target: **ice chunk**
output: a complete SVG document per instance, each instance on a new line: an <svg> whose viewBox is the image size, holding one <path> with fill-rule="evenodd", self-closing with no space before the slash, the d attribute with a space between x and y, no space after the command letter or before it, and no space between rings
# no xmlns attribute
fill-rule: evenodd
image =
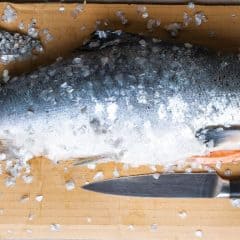
<svg viewBox="0 0 240 240"><path fill-rule="evenodd" d="M23 21L21 21L18 26L18 27L20 30L24 30L25 28L25 23L24 25Z"/></svg>
<svg viewBox="0 0 240 240"><path fill-rule="evenodd" d="M139 15L143 18L148 18L149 15L147 11L147 7L142 5L138 5L140 6L137 6L137 11Z"/></svg>
<svg viewBox="0 0 240 240"><path fill-rule="evenodd" d="M199 229L195 231L195 236L199 238L202 238L203 236L203 231Z"/></svg>
<svg viewBox="0 0 240 240"><path fill-rule="evenodd" d="M60 224L54 223L50 225L50 230L53 231L60 231Z"/></svg>
<svg viewBox="0 0 240 240"><path fill-rule="evenodd" d="M152 175L154 179L158 180L160 176L160 174L159 173L155 173Z"/></svg>
<svg viewBox="0 0 240 240"><path fill-rule="evenodd" d="M154 223L152 225L151 223L150 230L154 232L157 231L158 227L158 224Z"/></svg>
<svg viewBox="0 0 240 240"><path fill-rule="evenodd" d="M28 35L34 38L37 38L39 33L38 29L36 27L36 19L32 19L31 23L29 24L28 25Z"/></svg>
<svg viewBox="0 0 240 240"><path fill-rule="evenodd" d="M195 6L194 2L189 2L187 6L188 6L189 9L194 9L195 7Z"/></svg>
<svg viewBox="0 0 240 240"><path fill-rule="evenodd" d="M33 176L31 175L23 175L22 178L25 183L28 184L32 183L33 179Z"/></svg>
<svg viewBox="0 0 240 240"><path fill-rule="evenodd" d="M171 35L172 37L176 37L179 33L179 32L182 28L182 24L180 23L171 23L167 25L166 24L165 28Z"/></svg>
<svg viewBox="0 0 240 240"><path fill-rule="evenodd" d="M125 13L121 11L117 11L116 14L116 16L120 19L122 24L124 25L128 23L128 19L126 18Z"/></svg>
<svg viewBox="0 0 240 240"><path fill-rule="evenodd" d="M15 185L16 183L16 179L13 177L7 177L9 178L5 179L5 186L7 187L11 187Z"/></svg>
<svg viewBox="0 0 240 240"><path fill-rule="evenodd" d="M4 64L7 64L12 61L17 60L21 60L31 56L36 53L38 53L42 52L43 48L39 40L34 39L31 37L23 34L7 32L7 31L0 30L0 62Z"/></svg>
<svg viewBox="0 0 240 240"><path fill-rule="evenodd" d="M184 12L183 16L183 20L184 26L187 26L191 23L192 19L188 14L189 13Z"/></svg>
<svg viewBox="0 0 240 240"><path fill-rule="evenodd" d="M96 181L104 179L104 175L103 172L99 171L101 172L97 172L93 178L94 181Z"/></svg>
<svg viewBox="0 0 240 240"><path fill-rule="evenodd" d="M72 14L73 18L76 18L82 11L83 13L84 7L84 5L82 4L77 4L73 11L72 10Z"/></svg>
<svg viewBox="0 0 240 240"><path fill-rule="evenodd" d="M153 19L149 19L147 22L147 29L149 30L153 30L155 28L159 27L161 23L161 21L159 20Z"/></svg>
<svg viewBox="0 0 240 240"><path fill-rule="evenodd" d="M42 202L43 198L44 198L43 195L37 195L35 198L36 201L41 202Z"/></svg>
<svg viewBox="0 0 240 240"><path fill-rule="evenodd" d="M7 83L8 82L10 78L9 75L9 71L6 69L3 70L2 79L4 83Z"/></svg>
<svg viewBox="0 0 240 240"><path fill-rule="evenodd" d="M65 11L65 7L63 5L59 7L58 10L60 13L64 13Z"/></svg>
<svg viewBox="0 0 240 240"><path fill-rule="evenodd" d="M207 18L205 14L203 12L199 12L194 15L195 20L195 24L198 26L199 26L203 23L207 22Z"/></svg>
<svg viewBox="0 0 240 240"><path fill-rule="evenodd" d="M184 219L188 216L187 215L186 211L183 210L178 212L178 216L182 219Z"/></svg>
<svg viewBox="0 0 240 240"><path fill-rule="evenodd" d="M232 175L232 171L230 169L226 169L224 172L224 175L227 176L231 176Z"/></svg>
<svg viewBox="0 0 240 240"><path fill-rule="evenodd" d="M75 184L73 180L68 180L65 184L65 186L67 190L67 191L71 191L75 188Z"/></svg>
<svg viewBox="0 0 240 240"><path fill-rule="evenodd" d="M117 168L115 168L113 172L113 176L117 178L118 176L119 178L120 174Z"/></svg>
<svg viewBox="0 0 240 240"><path fill-rule="evenodd" d="M2 16L2 21L7 22L5 23L10 23L16 20L17 18L17 13L15 9L9 5L7 5L4 10L4 12Z"/></svg>
<svg viewBox="0 0 240 240"><path fill-rule="evenodd" d="M240 199L230 199L232 206L236 208L240 208Z"/></svg>

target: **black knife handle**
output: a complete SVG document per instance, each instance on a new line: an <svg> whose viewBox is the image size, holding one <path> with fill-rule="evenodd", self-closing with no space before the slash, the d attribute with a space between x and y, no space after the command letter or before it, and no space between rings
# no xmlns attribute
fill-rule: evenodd
<svg viewBox="0 0 240 240"><path fill-rule="evenodd" d="M230 198L240 198L240 179L236 180L231 180L230 183Z"/></svg>

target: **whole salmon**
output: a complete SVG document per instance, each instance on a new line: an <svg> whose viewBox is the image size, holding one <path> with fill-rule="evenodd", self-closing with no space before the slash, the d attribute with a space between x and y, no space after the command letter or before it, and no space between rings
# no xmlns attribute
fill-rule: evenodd
<svg viewBox="0 0 240 240"><path fill-rule="evenodd" d="M55 161L72 158L78 158L84 160L103 159L107 158L135 164L145 163L167 165L183 161L190 156L203 154L206 150L221 146L225 143L230 143L226 148L238 148L238 124L240 120L240 62L237 55L226 55L217 53L202 47L194 46L190 44L174 44L117 31L97 31L86 46L75 52L69 59L59 60L50 66L42 67L30 74L26 74L14 79L0 88L0 136L3 146L1 159L17 159L24 165L29 158L36 156L45 156ZM234 147L230 140L236 140Z"/></svg>

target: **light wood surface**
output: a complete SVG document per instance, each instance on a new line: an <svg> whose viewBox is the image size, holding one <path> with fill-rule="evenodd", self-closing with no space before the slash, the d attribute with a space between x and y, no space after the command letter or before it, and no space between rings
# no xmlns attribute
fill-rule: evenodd
<svg viewBox="0 0 240 240"><path fill-rule="evenodd" d="M152 172L148 166L141 166L137 168L130 167L126 169L122 164L112 162L99 164L95 170L90 170L85 167L73 166L71 161L65 162L55 165L45 158L36 158L31 161L32 172L34 179L32 184L27 185L19 178L15 187L5 188L4 181L7 176L4 172L0 177L0 239L64 239L119 240L147 240L159 239L168 240L197 239L194 232L200 228L203 232L203 239L216 240L238 240L240 235L240 209L233 208L229 200L219 199L150 199L109 196L85 191L80 188L86 181L91 181L98 170L104 173L105 178L111 178L114 168L118 169L121 175L128 175ZM0 22L0 27L11 30L17 30L18 24L22 19L26 25L32 18L36 18L39 29L47 28L54 37L53 41L45 45L45 54L34 60L16 63L1 67L1 70L8 67L11 75L30 70L41 64L46 64L53 61L57 56L65 56L80 45L89 35L93 31L96 20L108 19L110 23L108 27L112 29L123 29L130 32L142 32L165 39L169 39L169 35L164 31L164 25L174 22L181 22L184 11L191 13L199 11L203 11L208 18L208 22L197 27L193 24L181 31L178 41L202 44L219 49L237 50L240 44L240 7L236 6L227 7L223 6L208 7L204 6L197 6L195 10L190 10L185 6L147 6L149 14L151 18L161 19L161 27L156 31L152 33L147 32L145 20L137 14L136 5L109 5L87 4L84 11L75 19L70 15L76 4L64 5L67 10L63 14L58 11L60 4L30 4L22 5L11 5L18 11L18 20L11 25ZM128 19L129 23L124 27L114 13L118 10L122 10ZM76 184L76 188L72 191L66 191L65 182L72 178ZM229 165L222 168L233 168L235 175L240 175L240 165ZM50 231L50 224L60 224L60 231ZM34 197L39 194L44 196L43 202L37 202ZM179 216L179 211L186 211L187 217L183 220ZM21 197L27 194L31 198L25 202L20 201ZM3 10L6 3L0 3L0 14ZM157 223L157 228L154 232L150 226ZM211 31L215 32L216 37L208 37ZM86 25L86 31L81 31L82 25ZM28 219L29 214L33 214L33 220ZM156 170L161 171L159 165Z"/></svg>

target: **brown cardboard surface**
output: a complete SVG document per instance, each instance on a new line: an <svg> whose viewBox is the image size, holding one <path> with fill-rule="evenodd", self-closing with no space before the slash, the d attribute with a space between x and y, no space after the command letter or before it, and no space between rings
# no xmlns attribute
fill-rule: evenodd
<svg viewBox="0 0 240 240"><path fill-rule="evenodd" d="M80 186L87 181L91 181L96 171L103 171L106 178L112 177L113 168L119 169L121 175L127 175L151 172L150 168L146 166L135 168L124 169L122 165L115 163L107 163L98 165L96 170L90 170L85 167L73 167L69 161L55 166L49 160L37 158L31 162L34 179L32 184L26 186L20 178L14 188L6 188L4 184L5 172L0 178L0 209L0 239L68 239L131 240L162 239L167 240L196 239L195 231L200 228L203 232L203 239L220 240L238 240L240 233L240 209L233 208L228 199L154 199L148 198L144 199L124 197L108 196L81 190ZM61 4L11 4L18 12L18 20L11 25L0 22L0 27L16 32L18 24L22 19L26 25L35 17L39 29L47 28L54 37L53 41L45 45L45 53L34 60L14 63L7 66L1 66L1 70L8 67L11 75L31 70L42 64L46 64L55 60L57 56L66 56L83 43L95 29L96 21L101 20L102 23L107 20L109 29L121 29L131 32L143 33L164 39L170 39L169 34L164 30L164 26L172 22L182 22L184 10L192 15L196 12L203 11L208 18L208 22L198 27L193 24L181 31L177 41L201 44L221 50L233 51L238 49L240 44L240 6L196 6L196 10L190 10L186 6L146 5L150 18L161 19L161 27L153 32L147 32L146 27L146 21L137 14L136 5L125 5L87 4L83 13L75 19L70 15L76 4L64 4L66 13L61 13L57 10ZM115 14L118 10L123 11L128 19L128 24L123 26ZM65 188L65 181L72 179L76 182L76 188L68 193ZM50 224L60 224L60 230L56 232L50 230ZM186 219L182 219L178 216L179 211L186 211L187 215ZM20 202L21 197L27 193L30 199L24 203ZM41 194L45 197L40 203L35 200L36 194ZM230 165L223 168L231 167L238 176L240 167ZM0 3L0 13L2 13L6 3ZM151 224L157 224L157 229L151 229ZM208 36L210 32L215 32L215 37ZM33 214L33 221L28 218L29 214ZM86 30L81 30L82 26L86 26Z"/></svg>

